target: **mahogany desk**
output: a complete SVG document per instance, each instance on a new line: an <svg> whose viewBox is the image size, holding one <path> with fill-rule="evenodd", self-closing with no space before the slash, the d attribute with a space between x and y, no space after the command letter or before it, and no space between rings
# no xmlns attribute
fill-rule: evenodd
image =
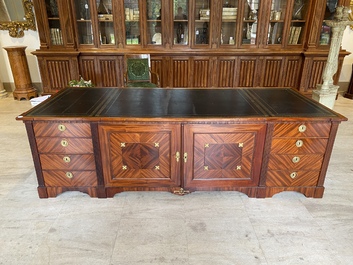
<svg viewBox="0 0 353 265"><path fill-rule="evenodd" d="M339 123L348 119L343 116L306 97L291 89L274 88L246 89L193 89L107 88L68 88L16 118L25 122L39 185L38 190L40 198L54 197L65 191L82 191L93 197L111 197L121 191L169 191L182 194L198 190L215 190L240 191L251 197L269 197L281 191L297 191L309 197L323 197L325 176Z"/></svg>

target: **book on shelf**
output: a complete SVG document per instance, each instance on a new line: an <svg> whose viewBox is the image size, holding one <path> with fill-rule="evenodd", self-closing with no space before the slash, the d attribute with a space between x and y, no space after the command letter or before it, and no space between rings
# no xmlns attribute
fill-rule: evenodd
<svg viewBox="0 0 353 265"><path fill-rule="evenodd" d="M61 29L57 28L51 28L50 31L51 41L53 45L63 45L63 42Z"/></svg>
<svg viewBox="0 0 353 265"><path fill-rule="evenodd" d="M300 36L302 28L302 27L291 26L290 28L289 39L288 44L298 44L298 43Z"/></svg>

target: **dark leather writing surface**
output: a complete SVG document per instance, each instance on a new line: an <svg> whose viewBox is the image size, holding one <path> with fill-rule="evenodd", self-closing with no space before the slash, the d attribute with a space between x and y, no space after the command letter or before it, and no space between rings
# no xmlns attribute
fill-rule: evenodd
<svg viewBox="0 0 353 265"><path fill-rule="evenodd" d="M23 116L48 117L161 117L292 117L334 117L339 115L319 104L290 89L284 88L222 89L168 89L136 88L73 88L65 89L28 112Z"/></svg>

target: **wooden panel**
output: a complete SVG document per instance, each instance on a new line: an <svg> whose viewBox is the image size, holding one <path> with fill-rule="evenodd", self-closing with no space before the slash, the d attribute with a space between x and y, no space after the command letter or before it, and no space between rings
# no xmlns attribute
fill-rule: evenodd
<svg viewBox="0 0 353 265"><path fill-rule="evenodd" d="M73 177L69 179L66 175L67 171L43 171L44 178L46 186L68 186L75 187L82 186L80 187L91 186L96 186L97 184L97 179L95 171L70 171L71 174L72 172Z"/></svg>
<svg viewBox="0 0 353 265"><path fill-rule="evenodd" d="M234 82L234 78L236 71L236 63L235 59L227 59L223 58L218 60L218 73L217 77L218 79L217 86L220 87L233 87L235 86Z"/></svg>
<svg viewBox="0 0 353 265"><path fill-rule="evenodd" d="M46 60L48 75L51 89L58 90L63 89L61 88L67 87L70 80L74 79L72 75L71 74L70 68L70 64L69 60Z"/></svg>
<svg viewBox="0 0 353 265"><path fill-rule="evenodd" d="M70 154L74 154L93 153L93 147L91 138L56 138L42 137L38 137L40 138L36 138L37 145L39 153L53 153ZM63 146L62 143L63 140L67 142L67 146Z"/></svg>
<svg viewBox="0 0 353 265"><path fill-rule="evenodd" d="M126 125L105 125L99 126L99 131L101 136L100 142L102 154L104 177L106 185L116 187L134 185L150 186L150 187L163 185L172 186L178 185L180 179L177 178L179 171L175 157L177 151L180 152L179 146L175 137L180 135L180 129L179 125L154 125L149 125L132 126Z"/></svg>
<svg viewBox="0 0 353 265"><path fill-rule="evenodd" d="M188 87L189 85L190 72L189 71L189 60L187 59L177 59L173 58L172 63L172 87Z"/></svg>
<svg viewBox="0 0 353 265"><path fill-rule="evenodd" d="M238 75L238 86L241 87L250 87L254 86L255 73L256 69L257 60L252 58L246 58L242 57L241 59L240 57L240 62Z"/></svg>
<svg viewBox="0 0 353 265"><path fill-rule="evenodd" d="M264 137L266 126L261 124L257 125L211 125L203 124L197 125L186 124L184 130L184 149L187 154L187 161L184 165L185 188L198 189L228 187L254 186L258 183L261 165L262 152L264 141Z"/></svg>
<svg viewBox="0 0 353 265"><path fill-rule="evenodd" d="M59 169L64 170L95 170L94 154L85 155L79 154L81 155L63 155L47 154L43 154L41 155L40 156L40 160L42 165L42 169L45 170L55 170ZM69 157L71 161L67 162L66 162L63 157Z"/></svg>
<svg viewBox="0 0 353 265"><path fill-rule="evenodd" d="M328 140L329 139L307 138L292 139L284 138L275 138L272 142L271 152L273 153L282 154L311 154L309 153L323 154L325 153ZM296 145L299 140L303 143L301 147L297 147Z"/></svg>
<svg viewBox="0 0 353 265"><path fill-rule="evenodd" d="M266 182L266 186L278 187L301 186L313 186L317 185L318 178L320 173L320 171L295 171L297 177L293 178L292 179L291 174L295 172L294 171L290 171L286 170L288 171L268 171L267 176Z"/></svg>
<svg viewBox="0 0 353 265"><path fill-rule="evenodd" d="M91 135L90 123L71 123L65 122L59 123L61 122L54 123L38 122L34 122L33 124L36 137L52 136L55 137L55 136L60 137L90 137ZM61 127L64 126L64 129Z"/></svg>
<svg viewBox="0 0 353 265"><path fill-rule="evenodd" d="M161 85L162 87L165 83L165 78L163 68L163 62L161 58L151 58L151 70L159 75ZM152 83L157 84L156 76L154 75L151 76L152 80L151 79Z"/></svg>
<svg viewBox="0 0 353 265"><path fill-rule="evenodd" d="M283 69L282 65L283 61L282 59L265 59L264 67L265 67L263 76L262 77L262 83L260 83L260 86L267 87L277 87L280 85Z"/></svg>
<svg viewBox="0 0 353 265"><path fill-rule="evenodd" d="M97 77L96 76L95 57L80 57L80 73L82 77L86 80L91 80L93 84L97 85L98 83Z"/></svg>
<svg viewBox="0 0 353 265"><path fill-rule="evenodd" d="M193 67L193 76L192 74L193 79L193 83L192 87L209 87L210 74L211 72L210 68L210 63L208 59L194 59L193 61L192 59Z"/></svg>
<svg viewBox="0 0 353 265"><path fill-rule="evenodd" d="M301 61L298 57L298 59L289 59L287 60L285 69L282 73L282 78L281 83L280 85L284 87L299 88L300 73L301 67Z"/></svg>
<svg viewBox="0 0 353 265"><path fill-rule="evenodd" d="M270 157L268 167L269 170L309 170L307 171L316 170L320 170L322 165L323 157L324 156L320 154L316 154L314 155L270 155ZM294 156L299 158L299 162L295 163L293 161Z"/></svg>
<svg viewBox="0 0 353 265"><path fill-rule="evenodd" d="M329 123L308 123L302 122L304 123L283 123L275 124L273 137L328 137L330 132L331 124ZM305 125L306 129L304 132L300 132L299 129L300 125Z"/></svg>
<svg viewBox="0 0 353 265"><path fill-rule="evenodd" d="M308 75L309 78L308 89L316 89L317 84L322 84L323 80L322 77L323 71L325 67L327 58L322 58L322 60L319 60L313 61L311 72L312 73Z"/></svg>
<svg viewBox="0 0 353 265"><path fill-rule="evenodd" d="M119 72L116 60L114 59L103 58L99 58L99 62L101 79L101 85L104 87L116 87L118 86L117 73Z"/></svg>

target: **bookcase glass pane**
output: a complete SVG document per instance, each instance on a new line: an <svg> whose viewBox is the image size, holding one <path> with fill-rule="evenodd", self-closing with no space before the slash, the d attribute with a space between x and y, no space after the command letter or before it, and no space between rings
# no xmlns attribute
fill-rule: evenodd
<svg viewBox="0 0 353 265"><path fill-rule="evenodd" d="M257 24L259 8L260 4L260 0L246 0L243 16L242 18L243 22L243 35L242 44L252 44L252 45L256 44L257 34L258 22Z"/></svg>
<svg viewBox="0 0 353 265"><path fill-rule="evenodd" d="M281 44L282 42L283 37L284 19L284 15L286 11L287 4L288 0L273 0L271 4L271 8L270 19L268 34L268 44Z"/></svg>
<svg viewBox="0 0 353 265"><path fill-rule="evenodd" d="M161 22L162 16L162 4L161 0L148 0L147 3L147 10L146 8L147 16L147 44L161 45L162 43L162 34L163 26Z"/></svg>
<svg viewBox="0 0 353 265"><path fill-rule="evenodd" d="M96 2L98 15L99 39L101 45L114 44L115 44L115 39L114 26L112 10L112 4L111 0L97 0Z"/></svg>
<svg viewBox="0 0 353 265"><path fill-rule="evenodd" d="M126 44L129 45L136 45L140 44L141 40L140 35L141 37L140 28L140 16L139 1L137 0L124 0L125 16L125 36Z"/></svg>
<svg viewBox="0 0 353 265"><path fill-rule="evenodd" d="M331 27L328 26L325 22L325 20L332 20L334 16L338 2L337 0L327 0L326 3L326 7L325 12L324 21L322 25L319 44L322 45L328 45L330 44L331 34Z"/></svg>
<svg viewBox="0 0 353 265"><path fill-rule="evenodd" d="M90 0L75 0L76 14L77 25L78 33L78 39L80 44L93 44L93 33L92 29L91 12Z"/></svg>
<svg viewBox="0 0 353 265"><path fill-rule="evenodd" d="M188 43L188 12L188 0L174 0L173 4L174 26L174 44L179 45L187 45Z"/></svg>
<svg viewBox="0 0 353 265"><path fill-rule="evenodd" d="M229 45L235 45L236 41L236 25L238 10L238 0L223 0L222 13L222 20L221 35L221 39L220 40L222 46L222 44Z"/></svg>
<svg viewBox="0 0 353 265"><path fill-rule="evenodd" d="M195 5L195 44L209 44L210 24L211 11L210 8L210 1L208 0L196 0Z"/></svg>
<svg viewBox="0 0 353 265"><path fill-rule="evenodd" d="M306 24L307 12L309 5L309 0L295 0L293 5L291 22L290 27L288 39L288 44L291 45L301 44L303 43L303 39L304 29Z"/></svg>
<svg viewBox="0 0 353 265"><path fill-rule="evenodd" d="M50 35L50 40L52 45L63 45L63 43L62 32L59 17L59 13L58 9L57 2L56 0L45 0L47 12Z"/></svg>

